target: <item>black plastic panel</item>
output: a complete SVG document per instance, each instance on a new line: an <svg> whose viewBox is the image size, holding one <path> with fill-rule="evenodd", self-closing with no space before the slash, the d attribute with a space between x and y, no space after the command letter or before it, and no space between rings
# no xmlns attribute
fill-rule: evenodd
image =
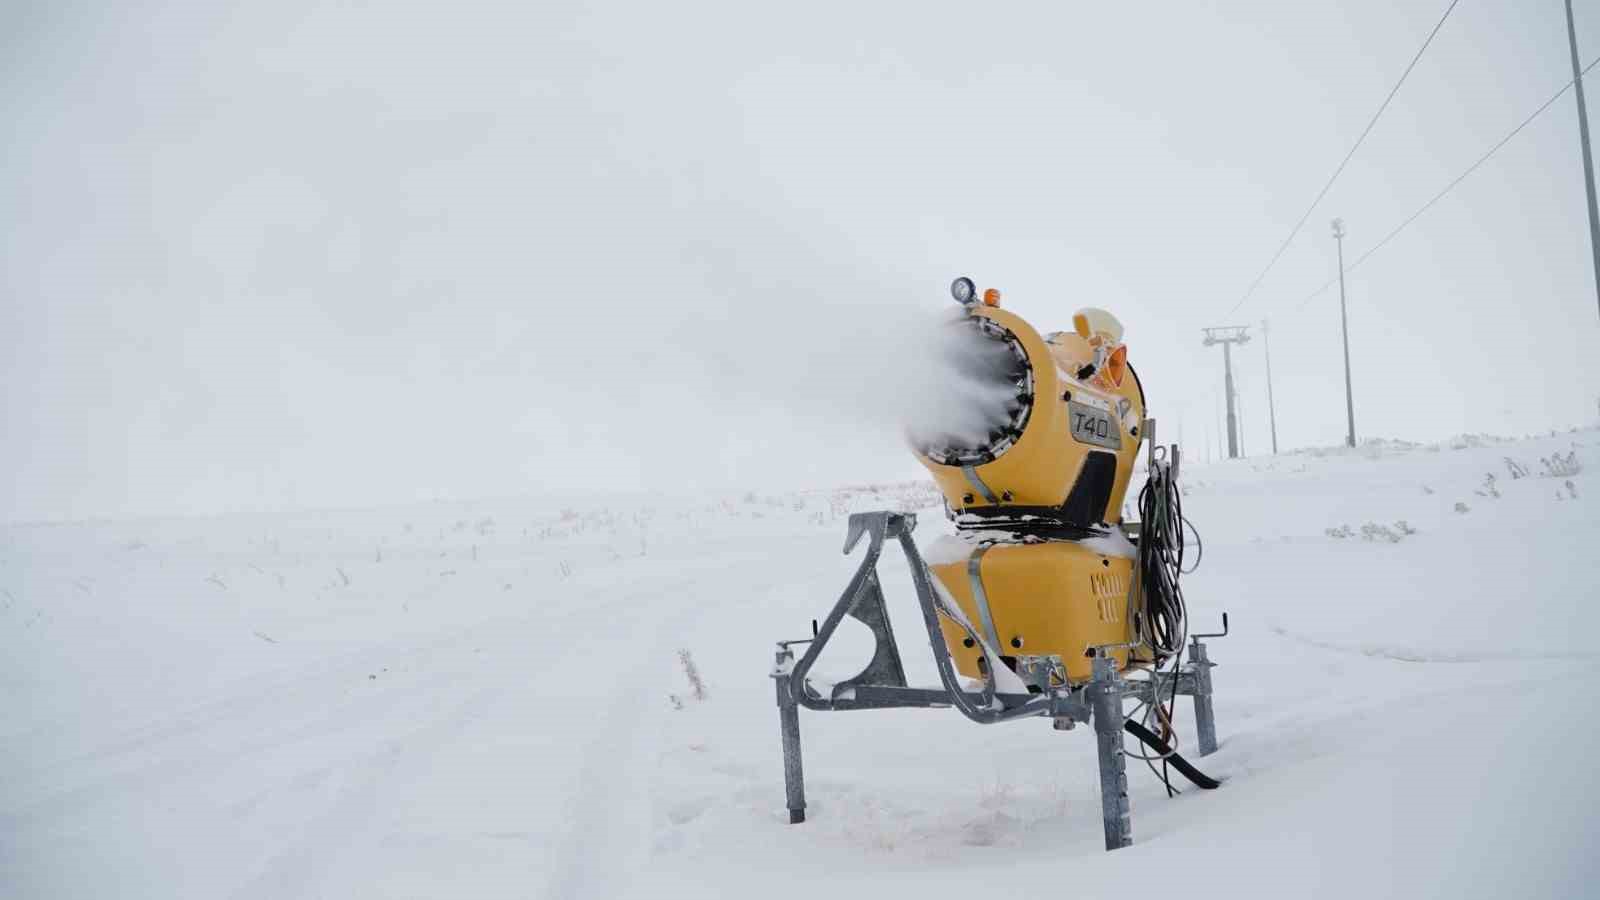
<svg viewBox="0 0 1600 900"><path fill-rule="evenodd" d="M1069 524L1080 526L1090 526L1101 522L1111 495L1116 475L1116 455L1109 453L1094 451L1088 454L1079 475L1062 507L1062 517Z"/></svg>

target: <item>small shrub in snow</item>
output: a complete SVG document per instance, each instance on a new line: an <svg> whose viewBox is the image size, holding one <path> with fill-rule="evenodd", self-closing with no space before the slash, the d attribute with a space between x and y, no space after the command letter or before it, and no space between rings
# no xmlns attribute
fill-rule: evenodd
<svg viewBox="0 0 1600 900"><path fill-rule="evenodd" d="M705 701L707 694L705 686L689 650L685 648L678 651L678 656L686 677L691 687L692 695L696 701Z"/></svg>
<svg viewBox="0 0 1600 900"><path fill-rule="evenodd" d="M1495 484L1495 476L1492 472L1487 474L1483 484L1480 488L1474 491L1478 495L1487 498L1499 498L1501 495Z"/></svg>
<svg viewBox="0 0 1600 900"><path fill-rule="evenodd" d="M1557 453L1547 458L1541 458L1544 476L1564 478L1579 474L1583 468L1574 450L1565 455Z"/></svg>
<svg viewBox="0 0 1600 900"><path fill-rule="evenodd" d="M1427 485L1422 485L1422 491L1424 495L1432 495L1436 492L1432 488Z"/></svg>
<svg viewBox="0 0 1600 900"><path fill-rule="evenodd" d="M1417 530L1411 526L1406 520L1397 520L1395 523L1395 529L1401 534L1407 536L1416 534Z"/></svg>
<svg viewBox="0 0 1600 900"><path fill-rule="evenodd" d="M1325 529L1325 535L1338 539L1350 538L1354 533L1352 529L1347 525L1342 525L1335 528L1332 527Z"/></svg>
<svg viewBox="0 0 1600 900"><path fill-rule="evenodd" d="M1368 522L1362 526L1361 534L1364 540L1371 541L1383 541L1393 543L1399 543L1403 536L1387 526L1372 522Z"/></svg>
<svg viewBox="0 0 1600 900"><path fill-rule="evenodd" d="M1470 511L1470 507L1463 502L1457 501L1454 506L1454 511L1461 514L1464 514Z"/></svg>
<svg viewBox="0 0 1600 900"><path fill-rule="evenodd" d="M668 697L669 702L674 710L680 710L684 709L684 705L682 699L676 694L669 694Z"/></svg>
<svg viewBox="0 0 1600 900"><path fill-rule="evenodd" d="M1577 493L1572 480L1568 479L1564 482L1571 499L1577 499Z"/></svg>
<svg viewBox="0 0 1600 900"><path fill-rule="evenodd" d="M1517 480L1521 478L1526 477L1529 473L1527 469L1515 460L1509 457L1504 457L1504 461L1509 472L1513 480Z"/></svg>

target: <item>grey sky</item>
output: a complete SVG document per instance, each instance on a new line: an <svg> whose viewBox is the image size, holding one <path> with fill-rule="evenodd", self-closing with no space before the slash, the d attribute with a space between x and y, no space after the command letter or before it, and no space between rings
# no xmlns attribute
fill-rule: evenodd
<svg viewBox="0 0 1600 900"><path fill-rule="evenodd" d="M0 348L4 394L0 518L25 519L375 503L542 492L820 485L917 474L896 436L894 409L915 386L908 329L948 310L947 281L965 272L1048 330L1085 304L1116 311L1166 436L1200 449L1220 395L1220 354L1200 347L1199 327L1271 318L1280 439L1286 447L1338 443L1344 431L1335 292L1299 302L1335 272L1327 219L1344 216L1354 258L1448 182L1570 77L1561 2L1462 2L1351 166L1249 304L1225 316L1346 150L1446 5L1442 2L1061 4L284 3L7 4L0 67ZM1600 334L1589 257L1571 94L1349 279L1358 424L1362 436L1437 438L1464 431L1520 433L1595 419L1600 391ZM1248 449L1267 449L1265 388L1258 340L1241 358ZM1600 6L1577 9L1584 58L1600 55Z"/></svg>

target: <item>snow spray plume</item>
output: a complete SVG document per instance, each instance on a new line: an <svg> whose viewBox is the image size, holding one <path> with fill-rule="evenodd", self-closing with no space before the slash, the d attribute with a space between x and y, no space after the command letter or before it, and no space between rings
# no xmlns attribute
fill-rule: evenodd
<svg viewBox="0 0 1600 900"><path fill-rule="evenodd" d="M1023 364L1005 339L980 329L977 319L964 319L940 326L934 333L922 335L927 342L926 363L915 370L921 382L905 407L902 420L912 445L940 456L947 450L958 454L986 446L1013 421L1025 401L1017 385Z"/></svg>
<svg viewBox="0 0 1600 900"><path fill-rule="evenodd" d="M801 307L805 313L784 325L784 334L805 348L806 372L785 385L781 395L767 397L767 403L823 429L818 436L832 450L842 432L864 439L886 459L907 460L907 444L920 449L947 449L959 453L987 447L999 433L1015 422L1026 401L1018 385L1025 363L1002 334L985 328L963 310L948 304L932 305L920 296L913 302L858 303L843 307L824 302Z"/></svg>

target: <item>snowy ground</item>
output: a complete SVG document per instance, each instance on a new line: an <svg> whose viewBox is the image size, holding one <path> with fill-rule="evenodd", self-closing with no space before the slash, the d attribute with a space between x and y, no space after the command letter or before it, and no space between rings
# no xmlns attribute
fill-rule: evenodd
<svg viewBox="0 0 1600 900"><path fill-rule="evenodd" d="M915 889L933 897L1162 890L1177 896L1595 896L1600 877L1595 684L1600 683L1600 433L1588 431L1510 442L1476 438L1432 447L1395 444L1185 468L1186 511L1205 537L1205 560L1185 585L1196 627L1213 627L1227 609L1235 634L1213 644L1221 750L1201 762L1225 787L1171 799L1142 766L1130 764L1135 847L1102 852L1092 732L1054 733L1043 720L977 727L950 710L802 715L811 821L787 826L770 667L773 640L801 636L835 599L854 563L838 553L848 511L921 507L923 544L947 529L923 484L681 503L649 498L435 505L362 512L11 526L0 532L0 685L9 701L0 730L0 897L865 897ZM933 681L902 565L883 567L912 679ZM846 634L820 668L852 675L864 634ZM1541 459L1573 452L1584 472L1546 478ZM688 649L708 691L696 700L678 656ZM1513 479L1507 457L1530 472Z"/></svg>

